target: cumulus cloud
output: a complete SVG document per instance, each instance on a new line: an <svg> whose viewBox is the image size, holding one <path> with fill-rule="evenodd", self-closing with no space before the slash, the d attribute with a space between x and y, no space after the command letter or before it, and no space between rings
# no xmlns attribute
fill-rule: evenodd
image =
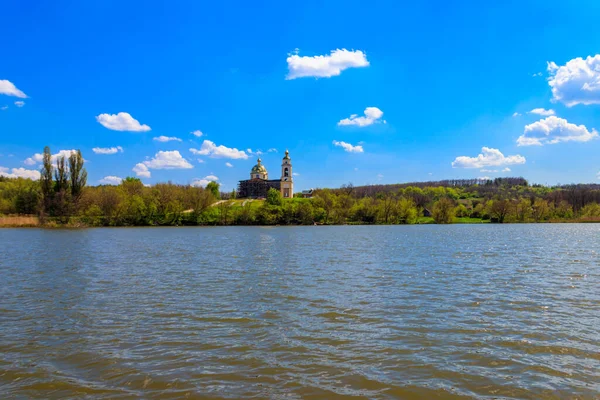
<svg viewBox="0 0 600 400"><path fill-rule="evenodd" d="M272 153L276 153L279 151L275 148L269 148L267 151L267 152Z"/></svg>
<svg viewBox="0 0 600 400"><path fill-rule="evenodd" d="M194 130L196 131L192 131L191 134L197 137L198 137L198 138L203 136L203 132L202 132L199 130Z"/></svg>
<svg viewBox="0 0 600 400"><path fill-rule="evenodd" d="M517 117L523 115L517 112L514 112L512 115L512 117Z"/></svg>
<svg viewBox="0 0 600 400"><path fill-rule="evenodd" d="M367 107L364 111L364 116L358 116L357 114L353 114L348 118L340 120L337 124L339 126L354 126L363 127L371 125L375 123L386 122L381 120L383 113L379 108L375 107Z"/></svg>
<svg viewBox="0 0 600 400"><path fill-rule="evenodd" d="M59 157L64 157L65 159L69 158L72 154L77 152L77 150L72 149L70 150L61 150L57 153L51 155L51 160L54 164ZM37 153L23 161L25 165L34 165L43 161L43 153Z"/></svg>
<svg viewBox="0 0 600 400"><path fill-rule="evenodd" d="M246 152L251 155L258 156L262 155L264 153L260 150L253 151L251 148L247 148L249 149L246 149Z"/></svg>
<svg viewBox="0 0 600 400"><path fill-rule="evenodd" d="M227 162L224 164L228 167L232 168L233 166L231 163Z"/></svg>
<svg viewBox="0 0 600 400"><path fill-rule="evenodd" d="M348 143L341 141L337 141L335 140L332 142L335 146L343 148L346 152L348 152L363 153L364 151L363 147L360 145L356 145L354 146Z"/></svg>
<svg viewBox="0 0 600 400"><path fill-rule="evenodd" d="M121 152L122 154L123 150L124 149L120 146L115 146L117 147L104 148L96 147L91 150L96 154L110 155L115 154Z"/></svg>
<svg viewBox="0 0 600 400"><path fill-rule="evenodd" d="M294 176L300 176L300 173L295 172L291 174Z"/></svg>
<svg viewBox="0 0 600 400"><path fill-rule="evenodd" d="M229 148L222 145L217 146L214 142L208 140L204 140L200 149L190 148L189 150L192 154L197 155L209 156L213 158L245 159L248 159L248 155L242 150L238 150L237 148Z"/></svg>
<svg viewBox="0 0 600 400"><path fill-rule="evenodd" d="M536 108L528 112L530 114L535 114L543 116L550 116L555 115L555 111L553 109L549 109L547 110L543 108Z"/></svg>
<svg viewBox="0 0 600 400"><path fill-rule="evenodd" d="M180 142L183 141L179 138L175 137L160 136L158 137L154 137L153 139L154 141L163 142L176 141Z"/></svg>
<svg viewBox="0 0 600 400"><path fill-rule="evenodd" d="M0 94L17 97L20 98L26 98L28 97L25 93L20 90L11 82L7 80L0 80Z"/></svg>
<svg viewBox="0 0 600 400"><path fill-rule="evenodd" d="M460 156L455 159L452 163L452 168L483 168L488 167L509 165L524 164L526 161L525 157L519 155L505 156L497 149L482 147L482 153L476 157Z"/></svg>
<svg viewBox="0 0 600 400"><path fill-rule="evenodd" d="M109 185L118 185L122 182L122 178L115 176L106 176L98 181L100 182L98 183Z"/></svg>
<svg viewBox="0 0 600 400"><path fill-rule="evenodd" d="M117 114L101 114L95 117L100 124L109 129L117 131L124 131L141 132L150 131L151 129L148 125L142 124L137 120L132 117L129 113L124 112L120 112Z"/></svg>
<svg viewBox="0 0 600 400"><path fill-rule="evenodd" d="M482 176L484 177L478 177L477 179L481 181L487 181L491 180L491 178L487 176Z"/></svg>
<svg viewBox="0 0 600 400"><path fill-rule="evenodd" d="M136 176L141 177L149 178L151 177L151 173L146 165L142 163L137 163L139 164L136 164L132 170L132 171L136 173Z"/></svg>
<svg viewBox="0 0 600 400"><path fill-rule="evenodd" d="M0 167L0 176L3 176L11 178L23 178L35 180L39 180L41 173L37 170L30 170L23 168L12 168L12 172L7 172L10 170L4 167Z"/></svg>
<svg viewBox="0 0 600 400"><path fill-rule="evenodd" d="M555 62L548 62L548 71L550 75L548 82L552 90L553 100L562 102L569 107L579 104L589 105L594 104L600 104L600 54L593 56L589 56L585 59L580 57L572 59L562 66L558 66Z"/></svg>
<svg viewBox="0 0 600 400"><path fill-rule="evenodd" d="M192 181L191 186L200 187L205 187L208 183L212 182L216 182L220 179L219 178L213 175L209 175L203 178L197 178Z"/></svg>
<svg viewBox="0 0 600 400"><path fill-rule="evenodd" d="M160 151L155 154L154 158L148 161L144 161L143 164L150 169L189 169L193 168L193 165L189 163L186 159L182 157L178 150L172 151Z"/></svg>
<svg viewBox="0 0 600 400"><path fill-rule="evenodd" d="M311 56L300 56L297 54L290 54L287 59L288 68L289 72L286 78L288 80L305 77L327 77L338 76L343 71L349 68L368 67L369 63L364 52L360 51L351 51L344 49L337 49L331 51L330 55Z"/></svg>
<svg viewBox="0 0 600 400"><path fill-rule="evenodd" d="M570 141L581 142L586 142L593 139L598 136L598 132L594 128L590 131L583 125L577 125L569 123L566 119L551 116L541 120L525 126L524 133L517 140L518 146L529 146L534 145L541 146L545 144L553 144Z"/></svg>
<svg viewBox="0 0 600 400"><path fill-rule="evenodd" d="M482 169L481 168L480 172L485 173L497 173L498 171L498 170Z"/></svg>
<svg viewBox="0 0 600 400"><path fill-rule="evenodd" d="M25 104L25 102L23 101L15 101L14 103L16 106L20 108L24 106Z"/></svg>
<svg viewBox="0 0 600 400"><path fill-rule="evenodd" d="M503 169L502 172L511 172L511 169L507 167Z"/></svg>

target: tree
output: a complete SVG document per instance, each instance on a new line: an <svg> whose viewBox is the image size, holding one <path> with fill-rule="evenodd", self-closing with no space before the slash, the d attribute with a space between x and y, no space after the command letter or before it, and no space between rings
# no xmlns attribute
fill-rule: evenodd
<svg viewBox="0 0 600 400"><path fill-rule="evenodd" d="M490 200L487 205L488 211L491 215L492 219L499 223L504 223L506 216L510 213L511 209L511 202L505 199L503 200Z"/></svg>
<svg viewBox="0 0 600 400"><path fill-rule="evenodd" d="M395 197L392 193L387 192L383 194L383 198L380 201L379 207L380 209L380 213L385 224L388 224L390 218L396 205L397 201Z"/></svg>
<svg viewBox="0 0 600 400"><path fill-rule="evenodd" d="M530 217L532 209L531 205L531 201L528 199L521 199L516 202L515 206L516 212L516 217L519 222L525 222Z"/></svg>
<svg viewBox="0 0 600 400"><path fill-rule="evenodd" d="M270 188L267 193L267 197L266 200L267 204L274 206L280 206L282 203L282 198L281 193L278 189Z"/></svg>
<svg viewBox="0 0 600 400"><path fill-rule="evenodd" d="M84 167L84 160L80 150L77 150L77 152L72 152L69 158L69 170L70 176L71 196L76 205L80 198L82 191L85 186L87 182L87 172Z"/></svg>
<svg viewBox="0 0 600 400"><path fill-rule="evenodd" d="M448 198L442 198L434 203L432 211L432 216L435 222L439 224L447 224L452 223L455 216L455 209L454 202Z"/></svg>
<svg viewBox="0 0 600 400"><path fill-rule="evenodd" d="M532 207L532 215L535 221L539 222L543 220L548 216L550 209L548 203L543 199L538 199L540 198L536 199Z"/></svg>
<svg viewBox="0 0 600 400"><path fill-rule="evenodd" d="M221 198L220 193L219 187L220 187L219 183L212 181L207 184L206 189L212 193L215 199L219 199Z"/></svg>
<svg viewBox="0 0 600 400"><path fill-rule="evenodd" d="M397 215L398 223L403 224L412 224L416 223L418 215L416 206L412 199L406 198L401 198L398 202L396 210Z"/></svg>
<svg viewBox="0 0 600 400"><path fill-rule="evenodd" d="M52 210L52 205L54 197L53 180L53 167L51 157L51 153L50 148L46 146L43 152L43 166L41 172L40 182L42 191L43 207L43 211L48 214L51 214Z"/></svg>

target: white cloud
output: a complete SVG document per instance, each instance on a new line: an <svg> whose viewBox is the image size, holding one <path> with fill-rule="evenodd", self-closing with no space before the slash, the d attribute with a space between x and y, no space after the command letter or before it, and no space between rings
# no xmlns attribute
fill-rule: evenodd
<svg viewBox="0 0 600 400"><path fill-rule="evenodd" d="M191 134L197 137L202 137L204 133L199 130L194 130L196 131L192 131Z"/></svg>
<svg viewBox="0 0 600 400"><path fill-rule="evenodd" d="M200 163L204 163L206 162L202 159L198 159L196 160Z"/></svg>
<svg viewBox="0 0 600 400"><path fill-rule="evenodd" d="M360 117L356 114L352 114L349 118L342 119L336 124L339 126L357 126L362 127L371 125L375 123L380 123L383 112L379 108L375 107L367 107L364 112L365 115Z"/></svg>
<svg viewBox="0 0 600 400"><path fill-rule="evenodd" d="M550 116L555 115L555 111L553 109L549 109L547 110L543 108L536 108L528 112L530 114L535 114L543 116Z"/></svg>
<svg viewBox="0 0 600 400"><path fill-rule="evenodd" d="M163 142L176 141L180 142L183 141L179 138L175 137L160 136L158 137L154 137L153 139L154 141Z"/></svg>
<svg viewBox="0 0 600 400"><path fill-rule="evenodd" d="M120 112L117 114L101 114L96 117L96 119L100 124L109 129L119 131L125 131L142 132L149 131L152 129L147 125L143 125L138 121L132 117L129 113L124 112Z"/></svg>
<svg viewBox="0 0 600 400"><path fill-rule="evenodd" d="M525 126L524 133L517 140L518 146L529 146L534 145L541 146L545 144L554 144L562 142L574 141L579 142L586 142L593 139L598 136L598 132L594 129L590 131L583 125L576 125L570 123L566 120L555 116L551 116L541 120Z"/></svg>
<svg viewBox="0 0 600 400"><path fill-rule="evenodd" d="M363 147L359 145L354 146L348 143L342 141L338 141L334 140L332 143L337 147L341 147L347 152L363 153Z"/></svg>
<svg viewBox="0 0 600 400"><path fill-rule="evenodd" d="M507 167L503 169L502 172L511 172L511 169Z"/></svg>
<svg viewBox="0 0 600 400"><path fill-rule="evenodd" d="M2 110L3 111L8 109L8 106L2 106L1 108L0 106L0 110Z"/></svg>
<svg viewBox="0 0 600 400"><path fill-rule="evenodd" d="M481 181L486 181L491 180L491 178L487 176L482 176L484 177L478 177L477 179Z"/></svg>
<svg viewBox="0 0 600 400"><path fill-rule="evenodd" d="M16 106L20 108L24 106L25 104L25 102L23 101L15 101L14 103Z"/></svg>
<svg viewBox="0 0 600 400"><path fill-rule="evenodd" d="M600 181L600 172L598 172L597 175L597 179L599 179Z"/></svg>
<svg viewBox="0 0 600 400"><path fill-rule="evenodd" d="M222 145L217 146L214 142L208 140L204 140L200 149L199 150L192 148L188 149L192 154L197 155L209 156L213 158L245 159L248 159L248 155L243 151L236 148L229 148Z"/></svg>
<svg viewBox="0 0 600 400"><path fill-rule="evenodd" d="M115 147L105 148L96 147L91 150L96 154L110 155L115 154L119 152L123 153L123 149L120 145Z"/></svg>
<svg viewBox="0 0 600 400"><path fill-rule="evenodd" d="M594 104L600 104L600 54L593 56L589 56L585 59L580 57L572 59L562 66L558 66L555 62L548 62L548 71L550 75L548 82L551 87L554 101L559 101L570 107L579 104L589 105Z"/></svg>
<svg viewBox="0 0 600 400"><path fill-rule="evenodd" d="M291 174L294 176L300 176L300 173L295 172Z"/></svg>
<svg viewBox="0 0 600 400"><path fill-rule="evenodd" d="M480 172L485 173L497 173L498 171L498 170L482 169L481 168Z"/></svg>
<svg viewBox="0 0 600 400"><path fill-rule="evenodd" d="M61 157L68 159L70 155L77 152L77 150L72 149L70 150L61 150L57 153L51 155L51 162L55 163L58 158ZM43 161L43 154L37 153L23 161L25 165L34 165Z"/></svg>
<svg viewBox="0 0 600 400"><path fill-rule="evenodd" d="M231 163L227 162L224 164L228 167L232 168L233 166Z"/></svg>
<svg viewBox="0 0 600 400"><path fill-rule="evenodd" d="M154 158L148 161L144 161L143 164L150 169L189 169L193 168L193 165L189 163L186 159L184 159L179 152L180 151L175 150L173 151L160 151L155 154Z"/></svg>
<svg viewBox="0 0 600 400"><path fill-rule="evenodd" d="M197 178L192 181L191 186L200 187L204 187L210 182L215 182L219 180L219 178L213 175L209 175L201 179Z"/></svg>
<svg viewBox="0 0 600 400"><path fill-rule="evenodd" d="M122 182L122 178L115 176L106 176L100 180L99 179L99 183L103 184L112 185L118 185Z"/></svg>
<svg viewBox="0 0 600 400"><path fill-rule="evenodd" d="M278 150L275 148L269 148L267 151L267 152L272 153L278 153Z"/></svg>
<svg viewBox="0 0 600 400"><path fill-rule="evenodd" d="M314 57L304 56L301 57L297 54L290 54L287 59L288 68L289 72L286 78L289 80L304 77L327 77L338 76L343 71L349 68L365 67L370 66L365 53L361 51L351 51L344 49L337 49L331 51L330 55L312 56Z"/></svg>
<svg viewBox="0 0 600 400"><path fill-rule="evenodd" d="M41 173L37 170L28 170L24 168L12 168L11 174L7 171L10 169L4 167L0 167L0 176L3 176L11 178L23 178L35 180L39 180Z"/></svg>
<svg viewBox="0 0 600 400"><path fill-rule="evenodd" d="M20 98L27 98L28 96L20 90L11 82L7 80L0 80L0 94L11 96L14 96Z"/></svg>
<svg viewBox="0 0 600 400"><path fill-rule="evenodd" d="M263 154L264 153L260 150L253 151L251 148L247 148L249 149L246 149L246 152L251 155L259 156Z"/></svg>
<svg viewBox="0 0 600 400"><path fill-rule="evenodd" d="M147 166L142 163L137 163L139 164L136 164L132 170L132 171L136 173L136 176L141 177L149 178L151 177L151 173L148 168Z"/></svg>
<svg viewBox="0 0 600 400"><path fill-rule="evenodd" d="M452 168L483 168L493 166L498 166L523 164L527 161L522 155L505 156L497 149L482 147L482 153L476 157L460 156L455 159L452 163Z"/></svg>
<svg viewBox="0 0 600 400"><path fill-rule="evenodd" d="M533 77L540 77L542 76L542 72L540 72L532 74Z"/></svg>
<svg viewBox="0 0 600 400"><path fill-rule="evenodd" d="M513 117L517 117L523 115L517 112L514 112L512 116Z"/></svg>

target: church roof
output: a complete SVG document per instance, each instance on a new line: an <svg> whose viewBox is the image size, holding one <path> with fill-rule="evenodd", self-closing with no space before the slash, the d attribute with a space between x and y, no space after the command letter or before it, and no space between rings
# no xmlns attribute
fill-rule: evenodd
<svg viewBox="0 0 600 400"><path fill-rule="evenodd" d="M261 164L261 160L260 157L257 161L257 164L252 168L251 172L254 173L267 173L267 171L265 167Z"/></svg>

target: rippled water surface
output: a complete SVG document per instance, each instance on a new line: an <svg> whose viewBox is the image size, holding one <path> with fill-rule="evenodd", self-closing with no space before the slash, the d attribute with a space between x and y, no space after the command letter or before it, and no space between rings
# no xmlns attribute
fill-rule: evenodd
<svg viewBox="0 0 600 400"><path fill-rule="evenodd" d="M600 398L600 225L457 225L449 226L400 226L165 228L64 230L0 229L0 398L263 398L268 399L415 398Z"/></svg>

